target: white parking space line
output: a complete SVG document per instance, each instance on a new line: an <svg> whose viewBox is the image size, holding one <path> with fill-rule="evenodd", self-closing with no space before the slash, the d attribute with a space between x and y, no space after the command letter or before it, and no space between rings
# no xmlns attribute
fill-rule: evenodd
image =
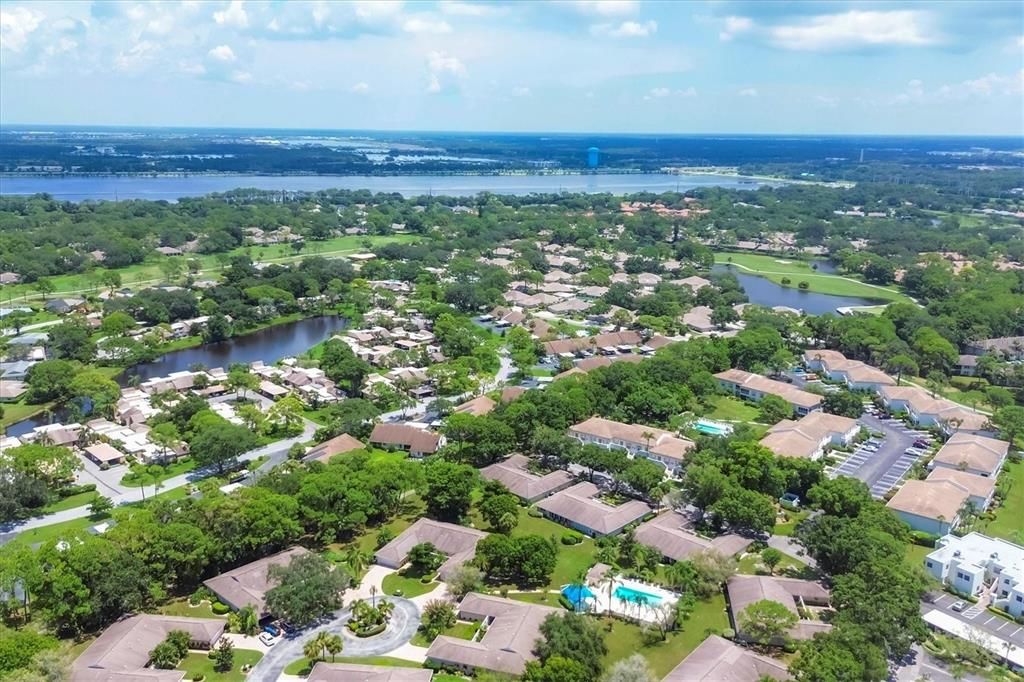
<svg viewBox="0 0 1024 682"><path fill-rule="evenodd" d="M996 630L998 632L1002 630L1005 627L1012 624L1009 622L1005 622L999 626Z"/></svg>
<svg viewBox="0 0 1024 682"><path fill-rule="evenodd" d="M984 621L983 625L989 625L987 624L998 617L995 616L991 616L985 621Z"/></svg>

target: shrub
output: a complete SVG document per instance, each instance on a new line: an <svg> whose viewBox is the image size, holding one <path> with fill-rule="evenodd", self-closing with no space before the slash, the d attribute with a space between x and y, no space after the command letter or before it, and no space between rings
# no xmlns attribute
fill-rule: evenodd
<svg viewBox="0 0 1024 682"><path fill-rule="evenodd" d="M913 530L915 531L911 531L911 538L913 543L925 547L934 548L936 541L939 539L937 535L921 531Z"/></svg>
<svg viewBox="0 0 1024 682"><path fill-rule="evenodd" d="M722 631L721 636L726 639L734 639L736 635L735 631L731 628L726 628Z"/></svg>
<svg viewBox="0 0 1024 682"><path fill-rule="evenodd" d="M200 682L204 679L204 675L201 673L195 673L191 678L193 682Z"/></svg>
<svg viewBox="0 0 1024 682"><path fill-rule="evenodd" d="M223 603L218 601L214 601L211 605L211 609L214 614L219 615L224 615L230 612L230 607Z"/></svg>
<svg viewBox="0 0 1024 682"><path fill-rule="evenodd" d="M574 606L570 600L563 594L559 594L558 601L561 606L567 610L572 611L574 610Z"/></svg>
<svg viewBox="0 0 1024 682"><path fill-rule="evenodd" d="M574 545L578 544L583 541L583 537L580 533L574 532L569 532L562 535L561 540L562 545Z"/></svg>
<svg viewBox="0 0 1024 682"><path fill-rule="evenodd" d="M797 646L795 642L789 639L788 639L783 643L783 648L784 652L792 654L797 652Z"/></svg>
<svg viewBox="0 0 1024 682"><path fill-rule="evenodd" d="M543 512L535 507L530 507L527 512L530 517L537 518L543 518Z"/></svg>
<svg viewBox="0 0 1024 682"><path fill-rule="evenodd" d="M420 582L423 584L430 584L434 579L434 573L429 574L425 575L420 578Z"/></svg>
<svg viewBox="0 0 1024 682"><path fill-rule="evenodd" d="M783 277L781 280L781 284L785 286L787 286L791 284L791 279L788 277Z"/></svg>
<svg viewBox="0 0 1024 682"><path fill-rule="evenodd" d="M96 484L90 484L74 485L68 485L62 488L58 491L58 495L62 498L68 497L82 493L89 492L94 492L97 488Z"/></svg>
<svg viewBox="0 0 1024 682"><path fill-rule="evenodd" d="M802 290L806 290L809 289L809 282L805 280L804 281L800 281L798 284L798 288Z"/></svg>

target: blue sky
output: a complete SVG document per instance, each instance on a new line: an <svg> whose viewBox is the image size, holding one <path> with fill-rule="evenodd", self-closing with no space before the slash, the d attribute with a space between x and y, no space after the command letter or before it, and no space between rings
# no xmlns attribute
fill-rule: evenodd
<svg viewBox="0 0 1024 682"><path fill-rule="evenodd" d="M222 2L0 2L0 123L15 123L510 131L1003 134L1024 135L1024 2L731 2L552 1L522 2L355 2L230 0Z"/></svg>

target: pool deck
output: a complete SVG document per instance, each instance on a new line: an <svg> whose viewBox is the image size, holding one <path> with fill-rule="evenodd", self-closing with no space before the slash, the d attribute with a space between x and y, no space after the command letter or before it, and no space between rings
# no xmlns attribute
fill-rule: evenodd
<svg viewBox="0 0 1024 682"><path fill-rule="evenodd" d="M594 597L590 610L597 612L608 612L628 618L634 618L646 622L652 623L659 620L658 610L663 606L673 606L678 599L678 595L657 586L651 585L636 580L617 577L593 587ZM625 600L614 596L614 592L618 587L622 587L652 596L650 604L639 604L632 600Z"/></svg>

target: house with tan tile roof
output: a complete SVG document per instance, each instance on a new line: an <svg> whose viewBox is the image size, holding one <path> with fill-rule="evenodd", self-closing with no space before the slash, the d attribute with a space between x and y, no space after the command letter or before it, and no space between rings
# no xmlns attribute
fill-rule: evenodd
<svg viewBox="0 0 1024 682"><path fill-rule="evenodd" d="M210 649L219 641L227 625L227 620L142 614L125 617L110 626L83 651L71 665L70 682L136 682L147 680L154 682L179 682L185 673L179 670L162 670L147 668L151 651L173 631L183 631L189 634L191 649Z"/></svg>
<svg viewBox="0 0 1024 682"><path fill-rule="evenodd" d="M987 428L988 416L970 410L963 406L946 399L933 397L925 389L915 386L884 386L878 391L883 403L890 411L897 413L905 412L916 425L925 427L936 426L948 434L958 431L981 431Z"/></svg>
<svg viewBox="0 0 1024 682"><path fill-rule="evenodd" d="M712 309L707 306L695 306L688 311L682 316L682 320L685 325L691 329L697 332L705 333L713 331L718 327L711 321Z"/></svg>
<svg viewBox="0 0 1024 682"><path fill-rule="evenodd" d="M933 468L947 468L960 470L980 476L995 478L1001 470L1010 450L1010 444L1005 441L972 434L957 432L937 451L929 466Z"/></svg>
<svg viewBox="0 0 1024 682"><path fill-rule="evenodd" d="M598 499L601 490L593 483L583 482L556 493L538 502L536 506L546 517L592 537L598 537L617 534L627 526L640 520L652 511L648 505L635 499L616 505L609 504Z"/></svg>
<svg viewBox="0 0 1024 682"><path fill-rule="evenodd" d="M985 477L959 470L942 467L938 467L932 471L925 481L950 481L967 490L968 494L968 501L978 513L987 509L991 503L995 493L996 481L994 477Z"/></svg>
<svg viewBox="0 0 1024 682"><path fill-rule="evenodd" d="M912 479L906 481L886 505L890 509L913 529L935 535L946 535L958 526L962 510L970 495L967 488L952 480L920 480Z"/></svg>
<svg viewBox="0 0 1024 682"><path fill-rule="evenodd" d="M443 444L443 435L405 424L398 424L376 423L369 438L370 444L386 449L402 450L409 452L411 457L421 457L435 453Z"/></svg>
<svg viewBox="0 0 1024 682"><path fill-rule="evenodd" d="M694 442L666 430L644 425L628 424L599 417L592 418L568 428L568 435L585 444L593 444L608 448L619 448L624 449L634 456L640 456L657 462L673 473L681 469L687 453L695 446Z"/></svg>
<svg viewBox="0 0 1024 682"><path fill-rule="evenodd" d="M822 456L827 446L847 446L861 429L859 423L853 419L816 410L798 420L783 420L771 427L760 443L778 455L816 460Z"/></svg>
<svg viewBox="0 0 1024 682"><path fill-rule="evenodd" d="M287 566L294 558L308 554L308 550L300 546L296 546L237 568L204 581L204 585L217 595L220 601L237 611L246 606L252 606L259 617L267 615L265 604L265 595L274 585L268 574L270 568L276 566Z"/></svg>
<svg viewBox="0 0 1024 682"><path fill-rule="evenodd" d="M322 661L315 663L305 682L430 682L433 676L433 671L428 669L355 664L347 663L328 663Z"/></svg>
<svg viewBox="0 0 1024 682"><path fill-rule="evenodd" d="M303 462L319 461L326 464L336 455L344 454L358 450L365 449L366 445L346 432L319 444L314 446L303 456Z"/></svg>
<svg viewBox="0 0 1024 682"><path fill-rule="evenodd" d="M723 534L710 539L701 536L692 531L685 516L675 511L669 511L639 525L634 532L635 541L659 551L665 560L671 562L690 559L694 556L706 551L714 551L726 556L733 556L745 550L754 540L735 534Z"/></svg>
<svg viewBox="0 0 1024 682"><path fill-rule="evenodd" d="M877 392L884 386L894 386L897 382L884 372L877 368L860 361L847 359L840 351L818 349L806 350L803 356L805 365L810 369L821 373L834 381L844 382L849 390Z"/></svg>
<svg viewBox="0 0 1024 682"><path fill-rule="evenodd" d="M473 641L442 635L437 637L431 645L426 654L427 661L457 668L468 673L478 670L486 670L513 675L522 675L527 663L536 658L533 652L535 643L540 636L540 626L548 616L560 613L559 609L476 593L468 593L458 606L458 617L463 620L480 621L487 626L485 634L477 640Z"/></svg>
<svg viewBox="0 0 1024 682"><path fill-rule="evenodd" d="M514 454L506 459L483 468L480 472L484 479L500 482L513 494L530 504L572 485L576 480L569 472L559 469L541 475L533 473L528 470L530 459L522 454Z"/></svg>
<svg viewBox="0 0 1024 682"><path fill-rule="evenodd" d="M479 396L461 404L454 408L453 412L459 414L468 414L474 416L482 416L488 414L493 411L497 404L494 400L486 396Z"/></svg>
<svg viewBox="0 0 1024 682"><path fill-rule="evenodd" d="M729 369L714 375L721 388L734 395L757 403L766 395L774 395L780 397L792 406L795 413L802 416L819 409L824 397L797 388L789 384L771 379L739 369Z"/></svg>
<svg viewBox="0 0 1024 682"><path fill-rule="evenodd" d="M610 332L594 336L563 339L543 343L547 356L556 356L564 353L571 354L579 354L587 351L595 352L602 348L610 347L619 348L632 348L641 345L643 338L637 331Z"/></svg>
<svg viewBox="0 0 1024 682"><path fill-rule="evenodd" d="M664 678L661 682L763 682L766 678L784 682L792 679L785 662L757 654L717 635L710 635Z"/></svg>
<svg viewBox="0 0 1024 682"><path fill-rule="evenodd" d="M425 518L420 518L395 538L376 552L375 559L378 564L391 568L397 569L404 565L412 548L418 544L429 543L447 557L438 570L442 578L458 567L474 558L477 544L489 533L459 525L441 522Z"/></svg>

